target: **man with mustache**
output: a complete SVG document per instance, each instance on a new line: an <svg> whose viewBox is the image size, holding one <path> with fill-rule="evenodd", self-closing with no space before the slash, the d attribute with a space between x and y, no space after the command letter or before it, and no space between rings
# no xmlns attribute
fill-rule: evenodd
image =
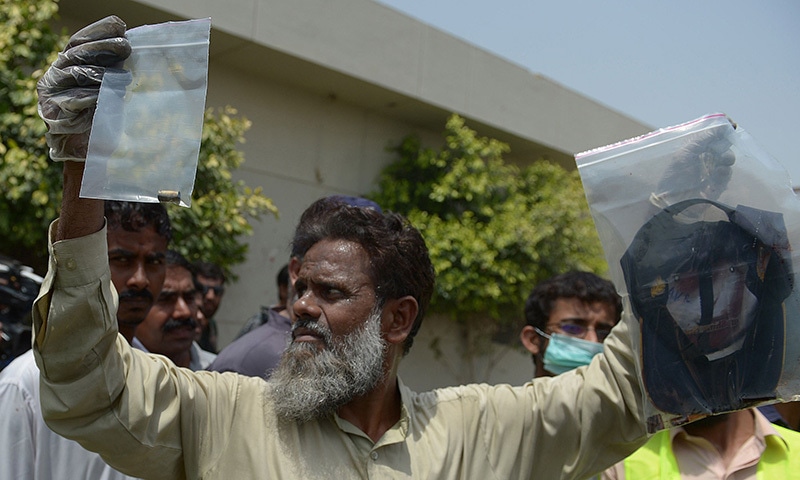
<svg viewBox="0 0 800 480"><path fill-rule="evenodd" d="M39 372L34 360L34 351L29 351L14 360L0 375L0 444L5 446L0 452L0 479L33 479L37 480L75 478L106 480L130 478L108 467L97 454L83 449L78 443L55 434L45 425L39 406ZM99 257L91 261L103 261L109 266L111 280L119 298L116 320L119 332L125 341L142 350L141 344L134 335L137 327L145 318L164 281L165 271L165 255L171 235L170 223L165 209L162 205L107 201L105 205L108 257ZM79 264L72 262L66 268L77 269Z"/></svg>
<svg viewBox="0 0 800 480"><path fill-rule="evenodd" d="M199 292L189 262L175 250L168 250L166 257L167 270L163 286L147 316L137 331L137 336L149 352L157 352L169 358L178 366L198 370L206 368L217 356L200 348L194 338L197 325L196 317L198 306L196 298Z"/></svg>
<svg viewBox="0 0 800 480"><path fill-rule="evenodd" d="M434 289L434 270L421 234L400 215L328 202L308 208L309 221L296 231L292 244L299 257L290 264L295 290L292 342L270 381L230 373L190 372L163 358L148 356L116 340L116 299L110 290L108 266L92 259L106 250L101 202L79 197L87 132L68 120L91 118L92 99L106 66L119 65L130 53L122 20L111 16L78 32L39 84L40 113L50 127L51 157L64 161L64 191L60 221L49 237L52 262L34 307L34 347L41 374L42 410L50 428L100 453L117 468L133 475L151 478L585 478L624 457L645 441L642 398L625 323L616 327L590 365L557 377L537 379L522 386L466 385L417 394L403 385L396 372L420 327Z"/></svg>
<svg viewBox="0 0 800 480"><path fill-rule="evenodd" d="M222 372L231 371L250 376L269 378L278 364L290 338L291 322L291 305L294 301L294 293L290 283L291 276L288 263L285 268L286 291L282 294L286 305L281 310L273 309L268 310L269 320L236 340L223 349L208 369L214 371ZM308 212L312 213L319 209L324 209L326 204L335 202L357 207L382 211L378 204L366 198L342 195L334 195L318 200ZM301 217L298 229L304 229L304 223L312 220L313 215L306 214ZM301 254L293 251L290 255L290 259L298 260Z"/></svg>

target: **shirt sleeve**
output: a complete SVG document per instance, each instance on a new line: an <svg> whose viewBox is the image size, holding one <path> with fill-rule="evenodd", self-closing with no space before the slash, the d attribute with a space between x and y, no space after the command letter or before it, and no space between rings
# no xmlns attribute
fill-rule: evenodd
<svg viewBox="0 0 800 480"><path fill-rule="evenodd" d="M623 319L604 344L604 354L597 355L589 365L555 377L538 378L521 387L502 385L491 387L471 386L474 405L466 406L466 420L462 428L475 431L464 434L467 441L476 443L469 450L476 452L476 461L488 461L497 478L561 478L580 479L595 475L624 458L646 442L646 430L643 419L643 399L632 350L629 343L628 328Z"/></svg>
<svg viewBox="0 0 800 480"><path fill-rule="evenodd" d="M76 440L86 449L97 452L112 466L127 474L147 478L198 478L205 466L203 458L211 438L224 442L228 430L225 426L238 387L235 376L214 379L208 373L197 375L187 369L180 369L163 357L133 350L118 333L116 318L117 296L110 279L107 257L106 228L92 235L50 244L49 268L33 310L34 354L40 370L41 413L49 427L60 435ZM210 416L208 409L213 402L218 410Z"/></svg>

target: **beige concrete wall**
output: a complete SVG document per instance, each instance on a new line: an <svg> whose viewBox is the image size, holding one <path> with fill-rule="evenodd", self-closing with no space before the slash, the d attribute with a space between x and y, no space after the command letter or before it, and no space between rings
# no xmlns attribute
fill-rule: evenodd
<svg viewBox="0 0 800 480"><path fill-rule="evenodd" d="M253 123L242 147L247 161L235 175L252 187L262 186L280 210L280 217L255 222L247 262L235 269L241 280L229 287L218 314L221 345L227 344L248 317L276 299L275 274L286 260L291 232L303 209L315 199L332 193L363 194L373 189L378 171L393 159L385 149L414 131L429 145L438 147L445 120L452 111L461 114L479 133L508 142L513 150L507 160L523 164L543 157L572 168L572 153L647 132L650 128L539 75L534 74L370 0L226 0L114 0L60 0L63 23L72 31L108 14L119 14L130 26L210 16L213 22L207 106L234 106ZM465 372L445 369L426 347L431 337L440 333L453 360L457 343L447 324L429 318L401 371L408 384L418 389L453 384ZM531 377L530 357L511 351L486 375L474 380L519 383ZM484 371L488 360L476 369Z"/></svg>

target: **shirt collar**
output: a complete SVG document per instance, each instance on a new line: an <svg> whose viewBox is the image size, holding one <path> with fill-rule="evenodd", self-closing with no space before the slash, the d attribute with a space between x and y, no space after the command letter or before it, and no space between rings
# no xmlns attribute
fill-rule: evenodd
<svg viewBox="0 0 800 480"><path fill-rule="evenodd" d="M149 352L148 350L138 338L134 336L133 340L132 341L132 347L142 351L146 353L150 353Z"/></svg>
<svg viewBox="0 0 800 480"><path fill-rule="evenodd" d="M398 376L397 381L401 399L401 413L399 421L389 429L384 434L374 446L374 448L397 443L403 443L408 435L409 423L409 412L411 408L411 401L412 393L410 389L403 384L402 380ZM351 423L343 419L335 413L333 413L334 420L340 430L346 433L360 436L368 438L365 434Z"/></svg>
<svg viewBox="0 0 800 480"><path fill-rule="evenodd" d="M774 437L780 441L776 443L788 451L788 445L786 441L774 427L774 425L756 408L752 408L751 411L753 412L755 421L754 437L759 444L764 445L768 445L772 443L767 441L767 437ZM669 430L670 442L674 443L675 437L679 435L690 436L683 427L677 427Z"/></svg>

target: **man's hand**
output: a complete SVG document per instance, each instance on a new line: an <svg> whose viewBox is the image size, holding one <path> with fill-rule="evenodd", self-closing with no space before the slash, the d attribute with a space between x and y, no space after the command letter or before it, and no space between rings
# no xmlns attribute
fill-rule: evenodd
<svg viewBox="0 0 800 480"><path fill-rule="evenodd" d="M732 167L737 159L731 148L732 142L730 137L737 126L732 122L730 127L719 126L708 130L692 134L688 143L678 151L657 187L658 196L662 198L661 208L689 198L699 197L714 200L718 199L727 187L732 175Z"/></svg>
<svg viewBox="0 0 800 480"><path fill-rule="evenodd" d="M102 78L107 69L120 69L131 52L130 44L125 36L126 24L116 16L109 16L82 29L73 35L65 48L38 82L37 89L39 95L38 110L48 127L47 142L50 149L50 156L53 161L84 161L87 155L89 136Z"/></svg>

